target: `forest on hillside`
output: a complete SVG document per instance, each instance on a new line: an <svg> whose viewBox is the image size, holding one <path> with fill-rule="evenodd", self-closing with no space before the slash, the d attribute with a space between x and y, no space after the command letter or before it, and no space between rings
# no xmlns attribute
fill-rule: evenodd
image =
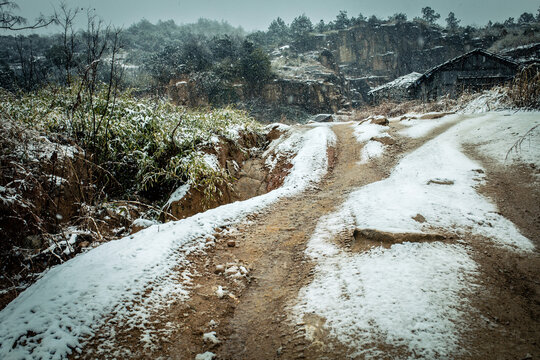
<svg viewBox="0 0 540 360"><path fill-rule="evenodd" d="M12 91L33 91L47 84L69 84L72 78L87 75L91 66L96 79L103 82L117 81L119 86L133 88L142 94L164 94L167 86L171 81L189 77L198 80L200 90L209 100L210 104L219 106L237 101L233 86L236 82L247 84L250 94L257 95L263 85L274 77L268 55L277 47L289 45L299 52L313 50L310 38L319 34L326 34L360 26L374 27L392 24L410 22L420 24L466 38L497 38L491 50L497 51L503 49L540 41L540 14L524 13L516 18L510 17L503 22L489 22L484 26L461 26L461 22L452 11L444 20L445 26L440 25L441 15L430 7L421 8L421 16L409 20L404 13L397 13L385 19L361 14L350 16L342 9L331 22L314 21L302 13L289 24L279 17L271 22L266 31L247 32L226 22L202 18L192 24L176 24L173 20L159 21L154 24L144 19L124 29L105 23L91 10L72 9L63 4L46 22L37 24L41 27L45 24L59 30L55 35L19 35L17 31L7 31L0 38L0 87ZM17 16L14 2L7 2L0 6L5 29L17 29L17 24L10 25L9 21L20 20ZM74 24L78 18L86 18L86 29L75 29Z"/></svg>

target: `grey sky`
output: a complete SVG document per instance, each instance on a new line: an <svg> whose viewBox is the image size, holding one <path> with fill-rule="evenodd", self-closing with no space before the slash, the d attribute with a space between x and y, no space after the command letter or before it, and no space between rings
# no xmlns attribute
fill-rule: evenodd
<svg viewBox="0 0 540 360"><path fill-rule="evenodd" d="M384 18L398 12L405 12L410 19L420 15L421 7L430 6L441 15L441 22L451 10L464 25L472 24L483 25L489 20L501 21L511 16L517 19L522 12L531 12L535 15L540 4L539 0L370 0L273 0L269 1L249 0L64 0L71 7L79 6L95 8L98 15L108 22L126 27L143 18L153 21L173 19L178 23L186 23L193 22L202 17L219 20L225 20L236 26L241 26L248 31L262 29L266 29L271 21L280 15L288 24L296 16L304 13L317 23L321 18L326 21L333 20L340 10L346 10L351 17L361 13L366 16L375 15ZM20 7L20 14L30 19L37 17L39 13L50 14L54 6L58 7L59 2L55 0L16 0ZM47 31L54 31L53 27Z"/></svg>

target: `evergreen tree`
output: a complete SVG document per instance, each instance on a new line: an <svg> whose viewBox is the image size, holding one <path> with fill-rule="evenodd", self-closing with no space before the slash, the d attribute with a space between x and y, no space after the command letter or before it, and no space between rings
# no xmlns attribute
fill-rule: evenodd
<svg viewBox="0 0 540 360"><path fill-rule="evenodd" d="M240 70L242 78L245 80L251 93L256 94L260 93L263 87L272 77L271 64L269 57L264 51L259 48L254 46L254 44L246 40L243 45L243 55L240 64Z"/></svg>
<svg viewBox="0 0 540 360"><path fill-rule="evenodd" d="M348 28L350 25L350 21L347 14L347 11L345 11L341 10L337 16L334 24L336 29L339 30Z"/></svg>
<svg viewBox="0 0 540 360"><path fill-rule="evenodd" d="M307 42L309 38L309 34L313 31L313 26L311 21L304 13L294 19L290 26L291 35L297 46L303 50L307 49Z"/></svg>
<svg viewBox="0 0 540 360"><path fill-rule="evenodd" d="M436 13L430 6L422 8L422 18L426 21L431 24L433 24L440 18L440 14Z"/></svg>
<svg viewBox="0 0 540 360"><path fill-rule="evenodd" d="M285 43L289 41L289 28L285 22L279 17L272 21L268 29L267 33L273 43L280 44Z"/></svg>
<svg viewBox="0 0 540 360"><path fill-rule="evenodd" d="M459 27L459 23L462 21L456 18L454 13L452 12L451 12L447 15L449 16L445 19L447 24L447 28L452 31L454 31Z"/></svg>
<svg viewBox="0 0 540 360"><path fill-rule="evenodd" d="M318 33L322 33L325 32L327 27L324 21L324 20L321 19L317 25L316 24L315 29Z"/></svg>
<svg viewBox="0 0 540 360"><path fill-rule="evenodd" d="M407 15L404 13L395 13L395 14L389 17L389 21L400 23L402 22L406 22L407 20Z"/></svg>
<svg viewBox="0 0 540 360"><path fill-rule="evenodd" d="M535 21L535 18L533 14L531 13L523 12L525 13L521 14L518 20L518 24L526 24L531 23Z"/></svg>

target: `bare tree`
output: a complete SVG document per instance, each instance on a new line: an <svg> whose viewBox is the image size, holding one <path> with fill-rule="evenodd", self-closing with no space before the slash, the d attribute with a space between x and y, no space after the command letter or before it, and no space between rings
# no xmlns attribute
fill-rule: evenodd
<svg viewBox="0 0 540 360"><path fill-rule="evenodd" d="M15 1L0 1L0 29L11 30L15 31L31 29L35 29L45 27L55 22L55 18L53 17L46 18L46 17L42 15L33 23L28 25L27 19L21 16L13 14L15 11L19 9L19 7Z"/></svg>
<svg viewBox="0 0 540 360"><path fill-rule="evenodd" d="M70 9L65 3L61 3L59 11L55 11L55 21L62 28L63 54L64 59L63 60L67 86L71 85L71 70L75 65L74 59L75 55L76 36L74 28L74 22L81 8Z"/></svg>

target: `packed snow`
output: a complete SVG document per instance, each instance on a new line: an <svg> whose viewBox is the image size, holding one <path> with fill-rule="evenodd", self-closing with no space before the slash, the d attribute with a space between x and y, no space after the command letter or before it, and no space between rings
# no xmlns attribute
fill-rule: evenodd
<svg viewBox="0 0 540 360"><path fill-rule="evenodd" d="M448 115L438 119L417 119L412 117L404 120L399 123L408 127L399 131L399 135L412 138L420 138L425 136L432 132L435 129L439 127L453 122L457 120L460 116L458 115Z"/></svg>
<svg viewBox="0 0 540 360"><path fill-rule="evenodd" d="M386 146L380 142L372 139L375 137L392 137L387 132L389 128L388 127L372 123L369 119L359 124L354 127L354 135L359 143L365 143L364 147L362 148L360 156L361 156L360 164L368 163L371 159L379 157L383 155Z"/></svg>
<svg viewBox="0 0 540 360"><path fill-rule="evenodd" d="M352 358L363 355L369 358L379 358L387 355L374 344L390 344L396 347L402 347L422 358L450 357L458 347L459 339L457 328L465 319L462 309L467 304L463 297L470 289L470 282L476 272L476 266L462 247L437 243L429 244L406 243L393 246L389 249L376 248L366 253L353 255L340 251L320 262L316 269L316 275L312 283L300 291L298 304L293 309L301 322L304 314L314 313L326 319L326 325L332 336L353 349Z"/></svg>
<svg viewBox="0 0 540 360"><path fill-rule="evenodd" d="M205 238L213 236L214 229L240 222L249 214L259 211L280 198L297 194L314 185L328 170L327 148L336 142L335 134L328 128L321 127L302 132L299 137L295 131L293 142L280 141L281 145L276 151L284 151L294 158L291 162L293 166L282 187L259 197L222 206L180 221L152 226L133 235L103 245L51 269L0 312L0 358L62 359L81 348L84 337L92 336L97 328L105 323L108 314L114 314L115 323L128 327L146 326L151 310L155 310L169 302L188 298L189 273L179 274L173 270L177 266L186 263L186 255L203 250L206 245ZM151 336L145 334L147 341L151 341Z"/></svg>
<svg viewBox="0 0 540 360"><path fill-rule="evenodd" d="M388 83L382 85L369 91L368 94L372 94L384 90L396 88L401 88L406 89L417 81L422 75L421 73L413 72L412 73L402 76Z"/></svg>
<svg viewBox="0 0 540 360"><path fill-rule="evenodd" d="M305 314L314 314L326 319L325 325L332 335L355 351L352 355L376 358L384 355L376 344L387 344L424 358L451 357L459 353L459 329L464 323L467 304L463 295L474 289L477 266L469 256L466 244L480 236L490 240L497 246L524 253L535 250L531 241L519 233L515 225L500 215L495 205L476 191L476 187L485 180L481 165L463 154L462 145L470 143L478 144L484 155L499 158L508 150L510 144L521 134L538 122L538 114L520 113L489 113L482 115L461 115L452 118L459 123L404 157L386 179L365 186L352 193L337 211L321 218L307 246L306 254L317 262L313 282L302 289L292 310L297 321L303 323ZM377 247L365 253L353 253L342 248L333 241L337 236L350 238L354 229L373 229L395 233L450 233L460 240L455 245L441 242L396 244L387 249ZM537 142L528 155L539 159ZM420 213L426 220L423 224L414 219ZM424 133L424 128L410 133Z"/></svg>

